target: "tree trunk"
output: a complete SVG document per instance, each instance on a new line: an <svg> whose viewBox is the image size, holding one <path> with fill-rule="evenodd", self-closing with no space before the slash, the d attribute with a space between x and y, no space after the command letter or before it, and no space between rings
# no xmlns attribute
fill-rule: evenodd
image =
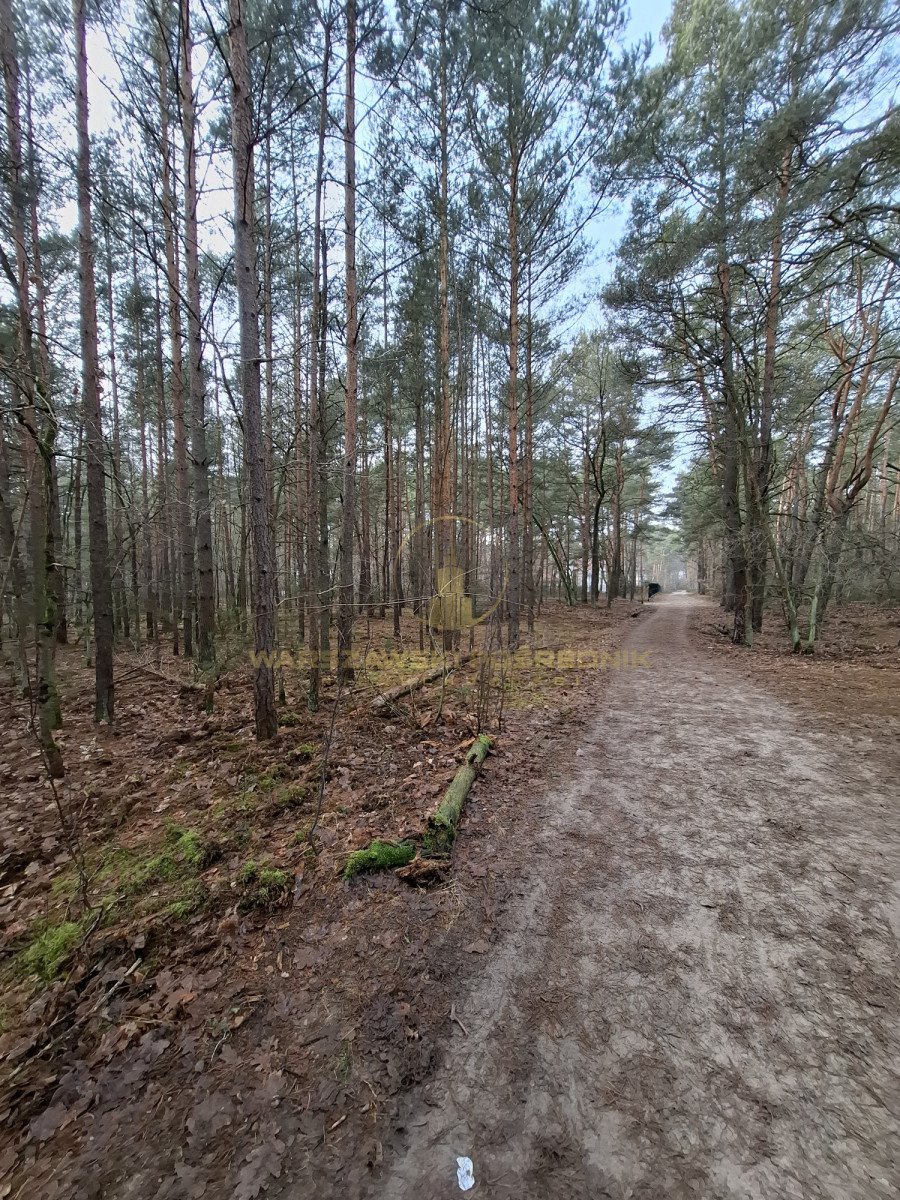
<svg viewBox="0 0 900 1200"><path fill-rule="evenodd" d="M447 57L446 34L447 5L441 5L438 74L439 105L438 126L439 156L439 246L438 269L439 331L439 409L435 421L435 448L434 467L438 474L433 486L434 494L433 519L436 574L446 573L443 579L437 574L434 585L435 594L449 586L449 573L455 568L455 538L452 517L452 472L449 301L449 148L447 98ZM442 646L447 653L453 648L455 632L450 621L442 621Z"/></svg>
<svg viewBox="0 0 900 1200"><path fill-rule="evenodd" d="M175 202L172 189L169 132L167 53L162 45L159 49L160 137L162 184L161 206L163 218L172 364L171 378L176 494L176 530L181 571L176 571L173 560L173 597L175 604L175 631L182 623L182 649L185 657L193 657L193 609L194 563L185 415L185 398L181 301L175 232ZM177 632L173 648L177 654Z"/></svg>
<svg viewBox="0 0 900 1200"><path fill-rule="evenodd" d="M160 591L163 630L170 627L173 634L173 654L179 654L179 603L177 599L177 572L175 566L174 542L171 528L169 498L167 416L165 390L165 376L163 355L162 312L158 273L155 273L155 328L156 396L157 408L156 417L160 571Z"/></svg>
<svg viewBox="0 0 900 1200"><path fill-rule="evenodd" d="M749 643L752 627L747 626L746 616L748 584L740 500L740 461L742 441L742 429L733 372L733 342L731 334L731 298L730 265L721 257L718 269L720 292L722 302L723 374L723 396L725 412L725 432L722 477L725 542L733 601L734 622L732 636L733 644Z"/></svg>
<svg viewBox="0 0 900 1200"><path fill-rule="evenodd" d="M325 24L319 114L313 233L313 267L310 321L308 451L307 579L308 583L307 613L309 666L307 706L311 712L318 711L321 672L320 653L320 542L319 538L321 469L322 459L319 378L320 326L322 319L321 286L321 234L325 141L328 112L327 90L330 61L330 24Z"/></svg>
<svg viewBox="0 0 900 1200"><path fill-rule="evenodd" d="M80 288L80 333L90 541L90 567L95 639L95 721L114 721L113 647L114 638L105 483L104 441L102 425L96 284L94 272L95 255L91 213L91 177L88 108L85 0L73 0L73 24L76 65L77 192L79 220L78 237Z"/></svg>
<svg viewBox="0 0 900 1200"><path fill-rule="evenodd" d="M523 569L524 583L523 594L526 608L528 633L533 633L535 613L534 578L533 497L533 395L534 390L533 369L533 342L531 264L529 260L526 305L527 312L526 323L525 418L523 480L523 518L522 523L523 545Z"/></svg>
<svg viewBox="0 0 900 1200"><path fill-rule="evenodd" d="M13 665L18 688L22 696L28 696L30 691L29 670L27 651L30 624L26 588L25 573L19 551L19 531L13 516L13 503L6 449L5 431L0 427L0 554L2 558L3 583L11 585L16 627L16 655ZM23 519L28 500L26 495L22 515ZM0 605L3 600L3 592L0 592Z"/></svg>
<svg viewBox="0 0 900 1200"><path fill-rule="evenodd" d="M62 723L54 667L56 629L55 596L52 584L55 559L53 511L54 497L54 451L57 423L49 398L49 362L36 352L31 313L31 272L26 235L28 209L19 100L18 54L12 10L8 0L0 4L0 56L3 70L8 143L6 169L10 224L15 250L15 274L20 360L20 390L25 404L13 404L24 431L27 497L29 501L34 613L37 646L36 679L37 730L47 770L55 779L64 776L63 760L52 734ZM16 549L16 538L13 532L12 549Z"/></svg>
<svg viewBox="0 0 900 1200"><path fill-rule="evenodd" d="M117 554L112 578L114 627L117 633L121 630L126 640L130 638L130 624L127 599L125 591L123 521L125 506L122 483L120 418L114 299L112 255L109 226L104 220L104 230L107 294L107 319L109 343L108 357L113 419L112 454L112 484L110 498L113 510L112 521L113 544Z"/></svg>
<svg viewBox="0 0 900 1200"><path fill-rule="evenodd" d="M253 101L248 47L243 15L243 0L229 0L229 34L232 93L232 154L233 158L235 267L237 283L245 462L250 494L250 515L253 562L254 645L257 658L254 676L254 712L257 739L266 740L276 736L278 727L272 658L275 646L275 626L273 560L268 513L266 475L262 428L258 286L254 203L255 193L253 124Z"/></svg>
<svg viewBox="0 0 900 1200"><path fill-rule="evenodd" d="M206 425L206 402L202 356L201 299L197 210L198 200L196 155L195 104L192 69L192 41L189 0L180 0L180 102L182 122L184 169L185 252L191 442L196 526L198 657L201 666L208 667L214 662L215 583L213 557L209 472ZM190 567L193 577L193 546ZM186 654L190 645L186 640Z"/></svg>
<svg viewBox="0 0 900 1200"><path fill-rule="evenodd" d="M47 489L48 534L53 546L46 549L47 581L54 609L56 643L65 645L67 641L67 630L65 574L58 561L63 545L55 439L58 421L52 399L52 375L47 327L47 297L42 262L38 214L39 175L37 167L33 130L32 93L28 60L26 56L25 73L26 131L29 184L29 210L31 241L31 273L34 281L37 319L37 357L43 407L53 428L50 444L50 476Z"/></svg>
<svg viewBox="0 0 900 1200"><path fill-rule="evenodd" d="M84 420L78 419L78 434L75 455L73 487L72 528L72 536L74 567L74 579L73 584L75 621L80 635L84 622L84 584L82 547L83 541L83 502L82 465L84 457Z"/></svg>
<svg viewBox="0 0 900 1200"><path fill-rule="evenodd" d="M812 654L822 628L845 538L851 510L847 508L833 518L824 538L810 608L807 636L804 653Z"/></svg>
<svg viewBox="0 0 900 1200"><path fill-rule="evenodd" d="M306 571L305 558L308 461L308 442L303 437L304 421L302 387L302 321L300 239L298 215L298 194L293 124L291 130L291 161L294 283L294 320L293 324L294 342L292 358L293 372L293 397L295 428L295 491L296 513L296 554L298 597L297 616L299 641L304 644L306 637Z"/></svg>
<svg viewBox="0 0 900 1200"><path fill-rule="evenodd" d="M158 650L157 605L153 569L153 549L151 531L149 493L149 474L146 401L146 382L144 333L141 310L138 306L135 311L134 330L136 370L136 404L138 421L141 468L141 548L140 561L141 592L145 618L146 638L154 643L154 649ZM133 222L131 232L132 288L135 298L141 295L138 271L136 229Z"/></svg>
<svg viewBox="0 0 900 1200"><path fill-rule="evenodd" d="M354 606L353 551L356 512L357 406L358 372L358 330L356 264L356 135L355 110L356 32L356 0L346 0L346 21L345 118L344 131L345 177L344 197L345 202L346 374L342 500L342 522L338 627L338 680L347 685L354 677L352 654Z"/></svg>
<svg viewBox="0 0 900 1200"><path fill-rule="evenodd" d="M506 593L508 616L508 647L510 651L517 649L519 642L520 539L519 520L518 403L519 284L518 197L518 167L514 166L511 177L508 216L508 249L510 260L509 337L509 370L507 396L507 423L509 474L508 483L509 506L508 521L508 572Z"/></svg>
<svg viewBox="0 0 900 1200"><path fill-rule="evenodd" d="M751 620L753 632L762 632L768 556L768 542L766 530L769 521L768 502L771 470L772 424L775 383L775 363L781 306L781 290L783 223L790 183L792 150L788 149L782 158L771 245L772 260L767 304L763 371L759 415L759 432L753 469L756 476L755 494L759 500L753 507L753 531L751 537L750 577L752 582Z"/></svg>

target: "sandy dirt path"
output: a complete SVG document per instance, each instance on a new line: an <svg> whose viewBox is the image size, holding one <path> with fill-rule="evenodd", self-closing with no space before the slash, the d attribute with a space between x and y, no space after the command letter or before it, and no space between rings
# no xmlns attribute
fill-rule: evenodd
<svg viewBox="0 0 900 1200"><path fill-rule="evenodd" d="M845 730L835 732L692 644L687 633L694 598L672 595L635 623L623 649L649 658L649 667L608 671L592 730L560 760L559 786L526 802L544 815L503 935L468 994L455 998L456 1028L444 1063L430 1087L409 1096L373 1193L394 1200L457 1197L456 1155L471 1156L477 1182L471 1196L580 1199L697 1197L892 1200L900 1193L900 957L899 747Z"/></svg>

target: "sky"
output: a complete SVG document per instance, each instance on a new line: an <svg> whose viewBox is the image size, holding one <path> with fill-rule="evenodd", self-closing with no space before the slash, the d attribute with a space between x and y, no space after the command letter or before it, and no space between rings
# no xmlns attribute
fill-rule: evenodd
<svg viewBox="0 0 900 1200"><path fill-rule="evenodd" d="M599 215L589 227L588 234L593 247L593 269L601 283L608 279L611 273L617 244L624 232L628 214L628 207L626 203L617 205ZM625 34L626 44L634 44L649 35L652 40L651 62L661 59L660 38L661 30L671 11L671 5L667 0L663 3L656 3L652 0L636 0L630 6L630 19Z"/></svg>
<svg viewBox="0 0 900 1200"><path fill-rule="evenodd" d="M560 332L563 342L574 338L580 330L596 328L601 318L597 297L601 287L611 277L617 244L624 232L628 216L628 205L627 201L610 204L594 217L585 230L588 252L585 264L570 289L575 315ZM88 32L90 126L93 133L101 133L115 124L115 98L121 76L110 48L107 31L94 25ZM231 243L230 204L230 163L221 155L211 163L212 175L206 178L212 189L200 193L201 242L218 255L227 255ZM661 58L660 34L672 8L669 0L633 0L623 40L626 45L632 45L649 36L652 43L651 61ZM342 187L336 184L326 189L326 208L335 218L343 205ZM77 214L73 202L60 215L62 225L76 226ZM195 76L202 86L202 63L195 60ZM362 127L360 136L361 148L365 145L365 131ZM651 396L649 406L652 411L657 405ZM333 252L339 256L341 239ZM339 263L335 261L332 269L339 269Z"/></svg>
<svg viewBox="0 0 900 1200"><path fill-rule="evenodd" d="M601 318L597 297L600 289L610 277L614 265L616 246L624 231L628 216L628 201L609 205L594 217L585 230L588 252L586 262L570 289L575 315L560 332L563 342L574 338L580 330L596 328ZM115 126L115 97L120 85L119 69L110 48L107 31L95 25L88 32L90 126L92 133L98 134ZM230 164L225 156L219 155L212 162L212 173L205 181L212 187L200 197L201 243L219 256L229 254L231 241L230 205ZM623 41L630 46L649 36L653 46L651 61L662 57L659 41L662 28L671 10L670 0L633 0ZM336 184L326 190L326 209L336 218L343 205L342 187ZM73 228L77 223L77 213L73 201L59 213L60 225ZM198 48L194 75L202 85L202 65ZM339 258L341 248L339 239L333 253ZM365 128L360 135L361 149L365 143ZM332 269L340 269L336 257ZM218 334L228 336L228 331L221 329Z"/></svg>
<svg viewBox="0 0 900 1200"><path fill-rule="evenodd" d="M119 71L109 45L107 33L102 27L94 26L88 29L89 93L90 125L92 133L100 133L114 126L114 98L118 89ZM627 205L604 211L590 224L588 235L592 246L591 269L603 279L609 276L616 244L624 230L627 214ZM660 32L672 5L666 0L660 4L652 0L635 0L629 7L630 15L625 37L629 45L649 35L653 43L652 59L658 56ZM226 187L205 198L210 210L206 214L207 234L212 233L211 225L217 226L214 236L217 242L229 236L225 227L231 198ZM73 228L77 225L77 213L73 199L60 213L61 225ZM334 207L342 206L342 197L331 197ZM217 251L224 250L225 246L215 245Z"/></svg>

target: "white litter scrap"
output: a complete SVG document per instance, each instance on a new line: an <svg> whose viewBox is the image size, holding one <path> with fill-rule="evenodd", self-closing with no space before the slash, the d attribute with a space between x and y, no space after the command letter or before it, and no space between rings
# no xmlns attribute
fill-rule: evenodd
<svg viewBox="0 0 900 1200"><path fill-rule="evenodd" d="M457 1176L459 1188L463 1191L467 1191L474 1187L475 1183L473 1164L472 1160L467 1157L457 1157Z"/></svg>

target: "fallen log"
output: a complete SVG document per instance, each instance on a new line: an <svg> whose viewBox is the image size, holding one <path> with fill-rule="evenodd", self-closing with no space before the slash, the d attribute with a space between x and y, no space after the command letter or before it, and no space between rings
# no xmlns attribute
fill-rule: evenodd
<svg viewBox="0 0 900 1200"><path fill-rule="evenodd" d="M463 764L457 771L443 798L429 819L423 850L430 856L440 856L449 853L454 841L463 805L485 758L491 747L491 739L483 734L477 737L467 753Z"/></svg>
<svg viewBox="0 0 900 1200"><path fill-rule="evenodd" d="M447 674L457 667L464 665L473 657L473 653L467 653L427 670L412 678L387 690L375 697L370 706L370 711L375 715L389 715L396 711L396 701L416 691Z"/></svg>
<svg viewBox="0 0 900 1200"><path fill-rule="evenodd" d="M393 873L405 883L415 887L426 888L446 881L450 868L449 859L429 859L417 858L407 865L396 869Z"/></svg>

